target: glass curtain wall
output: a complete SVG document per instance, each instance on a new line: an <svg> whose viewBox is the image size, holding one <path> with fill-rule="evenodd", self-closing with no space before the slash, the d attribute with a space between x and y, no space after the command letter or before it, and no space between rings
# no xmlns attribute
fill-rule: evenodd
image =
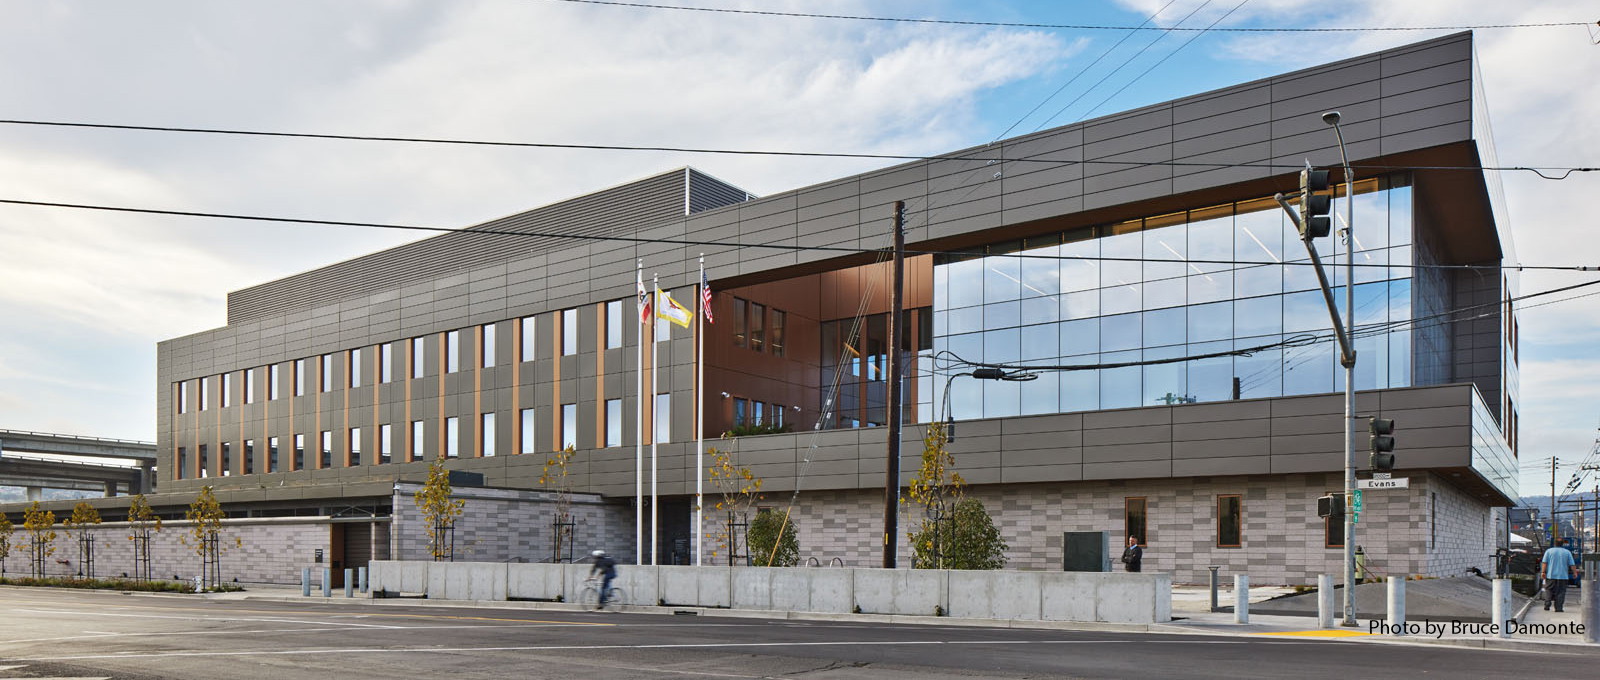
<svg viewBox="0 0 1600 680"><path fill-rule="evenodd" d="M943 257L934 268L933 349L973 361L1027 365L1096 366L1200 355L1272 344L1303 334L1325 334L1330 340L1306 346L1166 364L1042 371L1030 382L980 381L960 376L950 387L949 412L941 401L951 369L941 369L929 378L934 417L986 418L1332 392L1344 388L1329 318L1313 267L1295 229L1272 199L1259 199L1093 227L987 247L982 253ZM1411 268L1412 256L1412 192L1403 176L1357 182L1355 205L1355 310L1358 390L1412 385L1410 330L1403 324L1412 318ZM1332 236L1316 241L1343 314L1344 247ZM1335 227L1342 230L1345 208L1342 196L1335 202Z"/></svg>

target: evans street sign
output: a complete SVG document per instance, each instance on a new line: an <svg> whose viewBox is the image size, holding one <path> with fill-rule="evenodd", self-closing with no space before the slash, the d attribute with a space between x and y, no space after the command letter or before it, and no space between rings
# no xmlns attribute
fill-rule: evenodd
<svg viewBox="0 0 1600 680"><path fill-rule="evenodd" d="M1358 489L1369 489L1373 490L1384 489L1400 489L1409 488L1409 478L1402 478L1392 479L1361 479L1357 480L1357 485Z"/></svg>

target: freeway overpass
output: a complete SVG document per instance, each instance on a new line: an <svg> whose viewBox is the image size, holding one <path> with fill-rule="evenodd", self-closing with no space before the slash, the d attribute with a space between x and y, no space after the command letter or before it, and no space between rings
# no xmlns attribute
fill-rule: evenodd
<svg viewBox="0 0 1600 680"><path fill-rule="evenodd" d="M126 440L0 429L0 486L26 487L28 500L39 500L43 489L103 490L106 496L114 496L120 491L128 493L150 493L154 491L156 455L154 443Z"/></svg>

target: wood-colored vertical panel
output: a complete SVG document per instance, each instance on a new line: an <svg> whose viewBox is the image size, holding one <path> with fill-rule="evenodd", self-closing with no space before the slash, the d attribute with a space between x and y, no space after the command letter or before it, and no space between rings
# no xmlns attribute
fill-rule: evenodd
<svg viewBox="0 0 1600 680"><path fill-rule="evenodd" d="M439 373L438 409L438 447L435 457L440 458L446 456L445 400L446 385L447 349L447 333L441 332L438 336L440 350Z"/></svg>
<svg viewBox="0 0 1600 680"><path fill-rule="evenodd" d="M562 342L564 315L560 309L553 314L551 354L553 363L552 403L552 450L558 451L562 449L562 427L561 370L564 348Z"/></svg>
<svg viewBox="0 0 1600 680"><path fill-rule="evenodd" d="M372 448L371 463L376 464L380 462L382 453L381 424L381 386L383 382L382 363L383 359L382 344L374 346L373 357L373 395L371 406L373 416L372 423ZM391 352L391 362L393 357Z"/></svg>
<svg viewBox="0 0 1600 680"><path fill-rule="evenodd" d="M350 397L353 388L349 387L353 373L357 368L354 363L352 352L346 351L344 355L344 362L346 366L346 373L344 382L346 386L342 389L342 428L341 437L344 442L343 467L347 468L351 466L352 440L350 429L351 424L349 415Z"/></svg>
<svg viewBox="0 0 1600 680"><path fill-rule="evenodd" d="M415 355L414 344L408 339L404 342L407 359L404 380L404 408L405 420L402 441L405 442L402 460L409 462L414 460L412 453L414 449L412 418L412 398L413 366L421 359Z"/></svg>
<svg viewBox="0 0 1600 680"><path fill-rule="evenodd" d="M607 426L605 406L606 402L605 385L605 375L606 340L609 330L608 326L609 321L606 314L605 303L596 304L597 314L596 352L597 356L595 400L595 444L593 448L603 448L606 442L606 430Z"/></svg>

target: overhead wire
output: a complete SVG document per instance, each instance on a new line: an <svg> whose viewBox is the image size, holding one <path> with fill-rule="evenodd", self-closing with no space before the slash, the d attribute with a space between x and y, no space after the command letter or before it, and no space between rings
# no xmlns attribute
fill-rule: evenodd
<svg viewBox="0 0 1600 680"><path fill-rule="evenodd" d="M775 17L969 26L1069 30L1165 30L1160 28L1089 24L1068 24L1033 22L1014 22L897 17L790 12L710 7L700 7L606 0L546 0L558 2L643 9L666 10ZM1600 22L1544 22L1409 26L1293 27L1233 27L1219 30L1254 33L1379 32L1504 29L1591 26ZM1190 28L1181 30L1199 31L1204 29Z"/></svg>
<svg viewBox="0 0 1600 680"><path fill-rule="evenodd" d="M709 247L731 249L770 249L792 251L834 252L849 255L878 254L884 249L837 246L739 242L508 230L477 226L457 228L391 223L268 216L247 214L146 208L0 198L0 204L124 213L323 226L340 226L469 235L513 236L564 240ZM1017 252L1000 255L1009 258L1026 259L1189 264L1211 264L1247 267L1276 265L1291 266L1313 266L1309 259L1278 262L1214 259L1158 258L1074 255L1042 255ZM1565 265L1381 264L1353 263L1352 267L1452 271L1496 271L1503 270L1600 272L1600 265ZM905 249L905 255L933 255L970 256L976 254L959 250Z"/></svg>
<svg viewBox="0 0 1600 680"><path fill-rule="evenodd" d="M565 150L589 150L821 158L867 159L901 161L995 160L981 155L964 155L960 152L940 155L799 151L650 145L538 142L525 142L406 136L292 132L180 126L143 125L21 119L0 119L0 125L36 126L110 130L311 139L349 141L481 146ZM1291 169L1298 171L1304 164L1264 162L1235 163L1190 161L1140 161L1092 159L1076 160L1023 157L1005 160L1009 162L1057 165L1114 165L1128 167L1177 167ZM1551 180L1562 179L1576 172L1600 172L1600 166L1532 166L1398 165L1370 164L1350 164L1353 170L1389 171L1416 170L1461 171L1529 171ZM1564 173L1558 177L1542 172Z"/></svg>
<svg viewBox="0 0 1600 680"><path fill-rule="evenodd" d="M1226 19L1251 0L1241 0L1241 2L1216 19L1204 29L1194 34L1186 41L1127 83L1084 113L1080 115L1077 122L1080 122L1143 78L1162 64L1209 31L1214 30L1219 23Z"/></svg>

